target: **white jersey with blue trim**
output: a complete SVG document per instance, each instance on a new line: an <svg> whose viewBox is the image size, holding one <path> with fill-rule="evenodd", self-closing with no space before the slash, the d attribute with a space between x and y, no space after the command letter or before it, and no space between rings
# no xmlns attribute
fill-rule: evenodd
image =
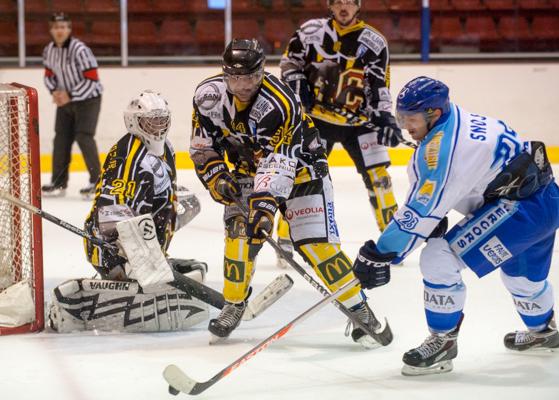
<svg viewBox="0 0 559 400"><path fill-rule="evenodd" d="M410 182L410 187L405 204L397 212L391 222L378 240L377 247L383 253L394 252L398 254L397 263L427 239L442 218L452 209L466 215L474 211L483 205L483 194L488 185L510 160L522 152L528 144L523 142L513 130L500 120L470 113L451 103L449 113L433 127L419 145L408 165L408 175Z"/></svg>

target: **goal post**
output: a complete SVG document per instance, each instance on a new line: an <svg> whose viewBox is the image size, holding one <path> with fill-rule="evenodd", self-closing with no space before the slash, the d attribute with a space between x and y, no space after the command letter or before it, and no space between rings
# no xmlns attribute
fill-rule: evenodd
<svg viewBox="0 0 559 400"><path fill-rule="evenodd" d="M42 227L40 217L0 199L0 335L38 331L44 328L44 307L42 253ZM38 119L38 95L35 89L18 83L4 84L0 83L0 189L36 207L41 208L40 161Z"/></svg>

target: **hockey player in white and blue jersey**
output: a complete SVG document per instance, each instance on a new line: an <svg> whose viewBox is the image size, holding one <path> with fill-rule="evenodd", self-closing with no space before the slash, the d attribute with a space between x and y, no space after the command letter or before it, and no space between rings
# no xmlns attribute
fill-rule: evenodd
<svg viewBox="0 0 559 400"><path fill-rule="evenodd" d="M441 82L427 77L419 77L406 84L399 94L397 102L397 117L400 127L407 130L419 144L408 167L408 173L411 185L406 200L376 244L371 239L362 247L354 264L354 270L363 287L370 288L387 284L390 279L390 264L399 262L422 243L427 242L421 253L420 265L424 283L424 305L430 336L419 346L404 354L403 375L419 375L452 371L452 358L457 357L457 336L462 321L466 290L460 271L468 266L481 278L499 267L504 285L510 292L517 310L528 330L505 334L504 343L507 348L520 351L538 348L559 348L559 336L553 316L554 299L551 285L547 280L553 249L556 230L559 226L559 188L555 182L543 143L524 141L502 121L468 112L449 101L448 87ZM466 216L446 234L447 220L446 215L452 208Z"/></svg>

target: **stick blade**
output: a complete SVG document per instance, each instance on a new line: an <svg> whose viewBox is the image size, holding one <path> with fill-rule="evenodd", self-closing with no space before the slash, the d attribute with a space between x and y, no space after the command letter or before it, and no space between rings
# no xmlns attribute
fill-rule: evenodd
<svg viewBox="0 0 559 400"><path fill-rule="evenodd" d="M166 367L163 373L163 376L171 388L175 388L174 389L184 393L191 394L197 382L186 375L180 368L175 365L171 364Z"/></svg>

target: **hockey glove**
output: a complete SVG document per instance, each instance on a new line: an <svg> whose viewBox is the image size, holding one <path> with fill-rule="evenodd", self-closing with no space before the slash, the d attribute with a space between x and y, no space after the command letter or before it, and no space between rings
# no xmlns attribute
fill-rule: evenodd
<svg viewBox="0 0 559 400"><path fill-rule="evenodd" d="M248 198L249 210L247 229L247 234L250 244L261 244L268 235L270 235L273 228L274 218L278 208L278 204L274 197L267 192L252 193Z"/></svg>
<svg viewBox="0 0 559 400"><path fill-rule="evenodd" d="M377 139L377 144L391 147L396 147L403 140L402 131L397 125L394 117L388 112L381 111L379 116L373 118L372 122L378 128Z"/></svg>
<svg viewBox="0 0 559 400"><path fill-rule="evenodd" d="M374 241L373 240L369 240L360 248L359 253L354 263L353 268L354 274L359 280L363 288L370 289L387 284L390 280L390 265L392 260L396 257L396 253L393 252L385 254L379 252Z"/></svg>
<svg viewBox="0 0 559 400"><path fill-rule="evenodd" d="M284 82L297 94L306 112L310 112L314 104L314 95L311 89L306 76L302 73L293 73L284 77Z"/></svg>
<svg viewBox="0 0 559 400"><path fill-rule="evenodd" d="M201 167L196 166L196 171L205 186L209 191L212 198L217 202L226 205L234 204L237 197L241 196L241 188L229 171L224 161L219 159L210 160Z"/></svg>

